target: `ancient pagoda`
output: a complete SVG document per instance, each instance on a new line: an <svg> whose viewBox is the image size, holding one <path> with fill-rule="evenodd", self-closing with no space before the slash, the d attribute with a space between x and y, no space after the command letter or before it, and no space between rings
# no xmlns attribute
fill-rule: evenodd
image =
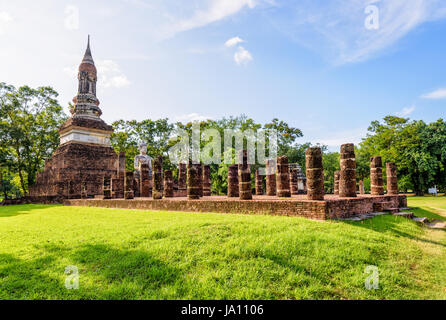
<svg viewBox="0 0 446 320"><path fill-rule="evenodd" d="M72 115L59 130L60 140L60 145L49 160L45 162L44 171L37 175L36 184L30 187L30 195L35 196L72 198L89 197L102 194L104 176L113 176L117 174L118 157L111 146L110 137L113 129L100 118L102 114L96 94L97 72L91 52L89 38L87 48L79 68L78 77L79 82L77 95L73 99L74 107L71 111Z"/></svg>

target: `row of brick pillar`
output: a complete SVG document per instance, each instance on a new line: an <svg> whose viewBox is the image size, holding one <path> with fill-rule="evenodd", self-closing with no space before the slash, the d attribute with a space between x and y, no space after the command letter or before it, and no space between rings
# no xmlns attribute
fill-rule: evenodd
<svg viewBox="0 0 446 320"><path fill-rule="evenodd" d="M340 163L341 169L340 171L336 171L334 175L334 194L343 197L356 197L356 192L357 188L356 183L356 163L353 144L348 144L341 147ZM384 195L383 167L381 156L370 158L370 170L371 192L372 195ZM395 163L390 162L386 164L387 176L387 194L392 195L398 195L398 185L397 172ZM360 194L364 194L364 185L363 181L359 181L359 188Z"/></svg>
<svg viewBox="0 0 446 320"><path fill-rule="evenodd" d="M180 164L179 181L181 181L181 188L183 188L186 183L187 197L190 200L197 200L204 196L211 196L211 187L210 166L206 165L189 163L188 165ZM184 173L187 173L185 178ZM180 190L180 184L179 187Z"/></svg>
<svg viewBox="0 0 446 320"><path fill-rule="evenodd" d="M375 157L372 157L370 161L370 171L371 193L373 195L384 195L383 170L382 158L379 156ZM392 195L398 195L398 186L397 171L395 163L391 162L386 163L387 185L387 194Z"/></svg>
<svg viewBox="0 0 446 320"><path fill-rule="evenodd" d="M174 184L172 170L167 170L163 171L163 162L162 155L153 160L153 169L152 182L149 178L149 169L147 164L141 164L139 169L140 173L138 180L135 186L135 179L134 172L125 172L125 162L120 160L126 157L120 155L119 162L118 176L112 179L110 176L104 177L103 188L104 199L118 198L133 199L136 191L140 197L150 197L150 186L152 183L152 198L155 199L169 198L174 197L173 183ZM178 175L178 188L180 193L188 194L189 199L196 199L196 197L211 196L211 191L210 166L180 164Z"/></svg>
<svg viewBox="0 0 446 320"><path fill-rule="evenodd" d="M334 175L334 193L340 197L357 197L356 170L356 162L354 144L345 144L341 146L340 155L340 171L336 171ZM321 148L315 147L307 149L306 154L307 180L307 196L309 200L324 200L324 178ZM384 195L384 188L382 168L382 157L372 157L370 161L371 179L371 195ZM387 175L387 195L398 195L398 183L396 167L394 163L386 163ZM360 189L362 194L364 189L363 183L360 183Z"/></svg>
<svg viewBox="0 0 446 320"><path fill-rule="evenodd" d="M298 182L299 176L299 172L297 168L289 169L288 156L277 157L277 160L270 159L266 161L266 195L270 196L287 197L291 197L292 194L298 194L299 192ZM252 200L251 175L251 170L248 161L248 155L246 150L242 150L239 155L239 164L230 166L228 169L228 197L238 197L242 200ZM258 195L264 195L263 182L263 175L260 174L260 170L255 171L255 193Z"/></svg>

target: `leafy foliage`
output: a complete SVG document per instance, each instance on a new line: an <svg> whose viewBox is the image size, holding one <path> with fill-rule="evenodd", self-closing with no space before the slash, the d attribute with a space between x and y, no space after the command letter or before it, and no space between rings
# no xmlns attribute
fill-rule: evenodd
<svg viewBox="0 0 446 320"><path fill-rule="evenodd" d="M36 89L24 86L17 89L4 83L0 83L0 145L1 147L0 166L8 168L9 171L18 175L20 179L20 184L23 194L27 194L28 185L35 183L36 172L42 168L45 159L49 158L59 143L58 129L66 119L66 117L56 99L58 95L56 91L49 87L40 87Z"/></svg>

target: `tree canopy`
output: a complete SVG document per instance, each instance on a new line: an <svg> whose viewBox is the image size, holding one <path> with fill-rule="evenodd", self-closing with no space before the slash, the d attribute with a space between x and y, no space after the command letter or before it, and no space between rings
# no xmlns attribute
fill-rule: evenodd
<svg viewBox="0 0 446 320"><path fill-rule="evenodd" d="M31 88L25 85L19 88L0 82L0 197L27 195L28 186L35 182L36 173L43 168L45 161L59 145L59 137L58 130L67 118L57 100L58 93L50 87ZM201 131L200 148L214 140L215 136L206 136L205 131L207 129L221 137L221 152L216 156L221 157L221 163L211 165L212 191L218 194L226 194L227 186L226 178L229 164L225 164L223 160L226 155L235 159L235 149L232 144L228 150L224 150L225 130L230 129L244 133L242 144L258 143L254 135L262 131L275 130L277 134L277 154L288 156L290 163L298 163L305 171L305 150L312 144L308 143L298 143L298 139L303 137L302 131L277 118L262 124L244 115L212 120L208 120L197 123L173 123L166 119L154 120L150 119L125 121L119 120L113 123L114 132L111 137L112 145L116 152L126 152L127 170L133 170L133 159L139 153L138 144L142 141L147 143L148 154L154 158L161 154L164 159L164 169L176 169L169 159L169 149L178 142L178 131L182 130L192 136L192 129L198 126ZM431 123L393 116L387 116L381 121L372 121L368 130L368 134L356 148L357 168L357 179L364 181L366 190L370 189L370 157L379 155L383 157L383 162L395 162L398 170L399 186L402 191L412 190L418 194L424 194L429 187L437 186L442 191L446 191L446 124L443 118ZM328 152L326 146L321 146L323 150L325 189L327 193L333 192L334 172L339 169L339 152ZM251 166L253 172L264 164L258 158L256 164ZM269 156L271 151L266 143L265 156Z"/></svg>

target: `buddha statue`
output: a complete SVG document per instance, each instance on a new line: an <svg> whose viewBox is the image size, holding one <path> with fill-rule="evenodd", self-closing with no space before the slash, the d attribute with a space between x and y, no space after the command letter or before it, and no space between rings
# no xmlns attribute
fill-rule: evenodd
<svg viewBox="0 0 446 320"><path fill-rule="evenodd" d="M141 164L148 164L149 170L149 177L151 180L152 176L152 161L153 159L148 155L147 154L147 144L145 143L140 143L139 148L140 154L135 157L134 162L134 167L137 173L139 174L140 163Z"/></svg>

